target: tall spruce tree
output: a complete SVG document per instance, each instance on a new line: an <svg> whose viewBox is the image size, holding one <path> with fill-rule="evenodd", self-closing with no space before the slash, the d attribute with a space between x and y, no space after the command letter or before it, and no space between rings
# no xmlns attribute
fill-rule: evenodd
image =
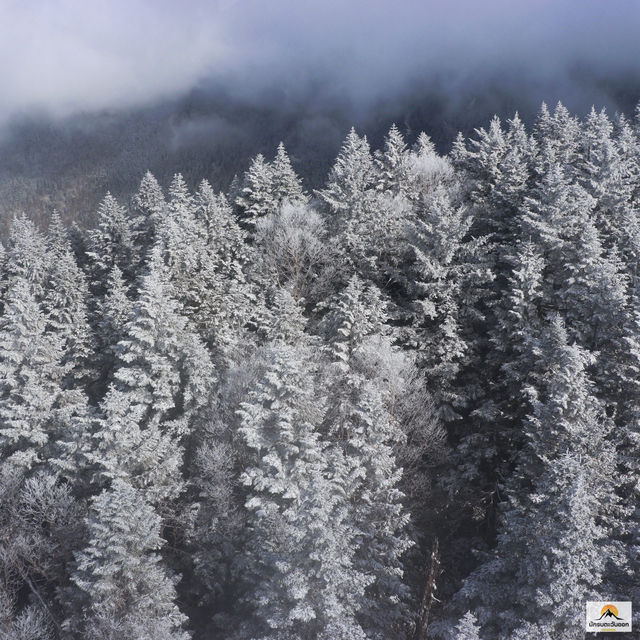
<svg viewBox="0 0 640 640"><path fill-rule="evenodd" d="M308 196L305 194L301 180L296 174L292 167L289 157L283 143L279 142L274 160L271 164L272 178L272 185L273 195L278 206L285 202L304 204L308 203Z"/></svg>
<svg viewBox="0 0 640 640"><path fill-rule="evenodd" d="M340 475L331 466L340 464L340 458L332 461L319 438L317 427L322 416L322 407L314 396L311 378L298 349L278 340L270 347L264 376L241 405L241 433L246 445L253 453L253 463L244 470L242 480L248 490L245 506L249 513L244 572L249 584L247 603L251 612L250 627L244 632L250 637L274 638L309 637L328 639L367 638L356 618L364 588L368 580L353 564L354 534L347 517Z"/></svg>
<svg viewBox="0 0 640 640"><path fill-rule="evenodd" d="M246 228L251 231L254 229L257 220L275 211L277 207L277 201L274 191L272 168L263 155L258 154L252 161L244 175L240 192L235 201L241 219Z"/></svg>
<svg viewBox="0 0 640 640"><path fill-rule="evenodd" d="M93 499L88 519L88 542L85 548L77 553L72 579L80 592L78 606L67 624L74 637L79 630L83 637L91 637L97 640L186 640L191 636L183 629L188 618L177 608L175 586L177 579L165 569L157 552L163 544L160 519L137 492L127 482L116 479L111 486Z"/></svg>
<svg viewBox="0 0 640 640"><path fill-rule="evenodd" d="M189 329L172 296L160 250L156 248L152 253L147 273L141 279L139 295L124 330L124 336L117 345L117 361L111 384L101 406L103 416L94 435L93 459L108 477L128 479L153 504L178 496L184 485L181 469L184 454L183 441L194 413L207 401L208 391L214 379L213 369L208 354L200 341Z"/></svg>
<svg viewBox="0 0 640 640"><path fill-rule="evenodd" d="M26 470L38 465L49 464L55 444L52 440L55 410L61 396L64 375L62 338L56 334L46 331L46 318L32 291L31 283L22 277L13 277L5 297L5 309L0 321L0 445L4 462Z"/></svg>
<svg viewBox="0 0 640 640"><path fill-rule="evenodd" d="M407 229L407 240L413 254L406 278L407 296L410 300L411 326L406 332L407 344L416 351L418 363L427 373L437 398L442 416L449 420L454 419L466 402L464 387L460 386L458 378L461 369L471 361L474 347L470 331L481 317L478 311L478 302L482 286L486 285L492 278L487 259L486 238L475 238L469 233L474 219L465 208L454 206L444 188L440 187L426 197L417 214Z"/></svg>
<svg viewBox="0 0 640 640"><path fill-rule="evenodd" d="M519 456L515 472L504 488L508 501L502 505L497 547L486 562L467 578L458 597L463 602L471 602L488 638L534 637L547 640L558 637L580 639L585 634L581 626L585 599L597 599L605 567L605 561L612 549L599 519L608 512L616 499L611 482L614 460L609 438L610 424L584 370L594 359L577 345L570 345L561 318L554 316L537 344L534 381L529 390L533 409L523 424L527 441Z"/></svg>
<svg viewBox="0 0 640 640"><path fill-rule="evenodd" d="M368 340L382 333L385 315L378 291L373 287L366 289L360 279L355 275L331 306L322 327L328 342L327 348L331 361L328 371L332 405L325 419L327 434L344 457L351 479L346 493L351 505L351 525L359 533L356 538L358 546L354 562L363 574L372 576L373 582L365 589L360 616L368 637L377 638L404 637L408 620L407 601L410 595L404 581L403 553L413 544L408 535L409 516L404 505L405 497L401 490L402 470L397 463L396 452L406 436L385 402L383 387L359 362L366 359ZM378 367L381 378L385 375Z"/></svg>

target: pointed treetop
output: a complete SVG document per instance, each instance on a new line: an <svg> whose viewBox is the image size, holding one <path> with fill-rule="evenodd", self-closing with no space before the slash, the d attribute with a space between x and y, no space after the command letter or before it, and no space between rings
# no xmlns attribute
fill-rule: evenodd
<svg viewBox="0 0 640 640"><path fill-rule="evenodd" d="M294 345L304 342L304 331L306 324L306 320L303 314L301 305L288 290L281 288L275 293L274 304L271 314L271 320L270 325L267 330L267 336L269 340L276 341L281 341L285 343Z"/></svg>
<svg viewBox="0 0 640 640"><path fill-rule="evenodd" d="M278 204L282 204L285 200L292 202L307 202L308 198L304 193L301 180L296 174L292 166L288 155L283 143L281 141L278 146L275 158L272 164L273 194Z"/></svg>
<svg viewBox="0 0 640 640"><path fill-rule="evenodd" d="M428 155L432 155L436 153L435 145L428 134L421 132L418 137L414 146L414 150L419 156ZM461 136L463 134L457 134Z"/></svg>
<svg viewBox="0 0 640 640"><path fill-rule="evenodd" d="M178 173L174 175L168 191L170 198L170 204L173 210L177 212L180 209L189 209L192 204L193 199L182 174Z"/></svg>
<svg viewBox="0 0 640 640"><path fill-rule="evenodd" d="M54 257L59 256L65 253L72 253L71 244L68 231L65 225L62 221L61 217L55 208L52 214L47 234L48 238L48 248Z"/></svg>
<svg viewBox="0 0 640 640"><path fill-rule="evenodd" d="M151 172L147 171L142 179L137 192L133 198L134 206L146 215L157 214L161 212L165 204L164 194L157 180Z"/></svg>

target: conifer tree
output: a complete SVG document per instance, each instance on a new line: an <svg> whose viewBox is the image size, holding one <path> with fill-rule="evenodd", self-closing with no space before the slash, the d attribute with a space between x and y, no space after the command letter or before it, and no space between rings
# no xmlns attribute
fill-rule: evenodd
<svg viewBox="0 0 640 640"><path fill-rule="evenodd" d="M504 297L494 309L495 324L490 331L490 350L485 361L494 372L489 392L472 412L473 429L463 433L453 457L457 468L454 477L449 480L449 490L455 490L459 498L471 504L488 506L487 518L493 518L492 510L501 491L499 487L500 479L511 475L513 462L522 446L522 420L531 410L528 390L535 361L535 346L542 330L542 317L544 274L545 263L533 243L527 242L517 247L512 273L508 280Z"/></svg>
<svg viewBox="0 0 640 640"><path fill-rule="evenodd" d="M509 500L503 508L497 548L490 559L467 578L458 598L475 603L478 618L491 637L582 638L582 608L585 600L596 598L603 576L605 558L610 551L605 531L598 521L615 500L610 478L613 466L613 452L607 437L610 425L584 371L593 358L577 345L570 345L560 317L552 318L539 343L531 393L532 412L524 423L527 443L520 454L516 470L505 488Z"/></svg>
<svg viewBox="0 0 640 640"><path fill-rule="evenodd" d="M397 272L406 252L402 238L411 206L409 199L404 193L376 190L378 171L366 137L360 138L353 128L348 135L330 172L325 188L317 192L327 214L327 229L333 236L336 258L340 263L340 277L336 278L341 284L345 284L354 272L380 286L398 279Z"/></svg>
<svg viewBox="0 0 640 640"><path fill-rule="evenodd" d="M623 268L615 248L606 252L592 216L596 201L579 186L569 184L563 170L556 164L537 187L537 198L527 198L523 222L524 231L538 246L548 265L544 294L546 307L562 314L571 336L588 349L599 352L599 364L595 374L597 382L603 385L603 395L607 395L606 387L612 383L606 379L615 368L615 360L618 356L623 329L626 323L626 296L627 286Z"/></svg>
<svg viewBox="0 0 640 640"><path fill-rule="evenodd" d="M89 291L85 276L77 264L66 231L62 226L59 218L54 218L50 229L49 242L50 267L45 286L45 297L43 305L47 318L48 329L59 335L63 341L64 355L63 362L69 369L67 386L72 388L77 387L91 375L90 362L94 346L88 315Z"/></svg>
<svg viewBox="0 0 640 640"><path fill-rule="evenodd" d="M50 258L44 237L30 220L24 215L14 218L10 232L4 271L5 284L4 289L13 278L19 278L28 283L32 294L38 302L42 301L44 295L46 278L49 271Z"/></svg>
<svg viewBox="0 0 640 640"><path fill-rule="evenodd" d="M166 203L162 189L156 179L151 172L147 171L142 180L137 191L132 200L133 207L131 228L135 243L140 248L141 258L145 258L147 253L155 244L157 237L157 232L166 215Z"/></svg>
<svg viewBox="0 0 640 640"><path fill-rule="evenodd" d="M241 433L247 448L253 452L253 462L243 473L242 480L249 491L245 505L249 514L246 565L245 573L250 585L247 603L253 606L253 629L247 630L248 635L265 638L308 637L345 639L366 637L355 616L368 578L353 567L354 534L346 518L341 478L329 470L326 449L319 439L316 429L322 413L297 348L278 341L269 349L269 358L264 376L240 407Z"/></svg>
<svg viewBox="0 0 640 640"><path fill-rule="evenodd" d="M117 361L112 383L102 403L103 418L96 433L93 458L109 477L127 478L152 504L178 496L183 487L181 468L184 451L182 442L195 411L207 401L208 390L214 379L212 366L202 343L190 332L171 295L159 249L155 249L151 256L147 274L142 279L138 298L124 330L124 336L117 345Z"/></svg>
<svg viewBox="0 0 640 640"><path fill-rule="evenodd" d="M404 582L403 554L413 544L408 536L408 515L403 504L404 496L401 490L402 472L396 461L396 448L405 440L405 434L387 408L381 386L376 378L367 376L357 362L367 340L381 333L385 315L378 291L373 287L367 290L355 275L345 289L335 300L323 322L323 331L328 339L328 350L335 370L330 378L332 405L325 420L328 435L344 457L351 479L347 492L351 505L351 525L358 531L355 564L363 574L372 576L374 581L365 591L360 618L368 637L377 638L403 637L407 620L406 602L409 594Z"/></svg>
<svg viewBox="0 0 640 640"><path fill-rule="evenodd" d="M98 367L104 380L109 378L117 360L118 344L125 335L125 328L133 307L133 303L128 296L129 287L125 281L119 268L115 265L107 278L104 297L98 303L96 326L97 326L97 352Z"/></svg>
<svg viewBox="0 0 640 640"><path fill-rule="evenodd" d="M108 192L98 207L98 226L89 232L89 249L88 253L92 264L92 285L96 293L102 293L102 284L106 279L113 266L117 265L121 271L131 281L135 276L135 266L137 262L136 249L130 221L126 209Z"/></svg>
<svg viewBox="0 0 640 640"><path fill-rule="evenodd" d="M329 174L327 184L324 189L317 192L318 196L325 202L332 214L332 228L339 230L349 224L349 220L353 219L357 220L361 218L367 203L366 192L374 187L376 173L369 145L366 138L360 138L353 127L342 145L339 155Z"/></svg>
<svg viewBox="0 0 640 640"><path fill-rule="evenodd" d="M352 476L360 480L351 487L350 497L353 507L352 522L358 532L358 548L354 562L363 574L374 576L374 581L366 589L360 615L367 634L373 638L402 638L406 636L408 589L404 582L403 555L413 544L407 533L409 518L403 504L404 496L401 489L402 470L397 464L393 446L405 436L387 412L380 393L373 385L364 383L357 391L357 399L347 417L349 422L341 426L347 436L342 444Z"/></svg>
<svg viewBox="0 0 640 640"><path fill-rule="evenodd" d="M412 314L412 324L407 333L407 344L416 350L418 363L426 372L433 386L442 416L451 421L465 404L465 390L460 387L456 379L462 367L471 360L473 346L469 330L480 317L476 310L482 286L492 280L486 257L486 239L469 236L474 219L464 207L454 207L444 188L440 187L426 198L407 231L407 239L413 254L413 261L409 268L406 286Z"/></svg>
<svg viewBox="0 0 640 640"><path fill-rule="evenodd" d="M460 620L456 628L456 633L453 640L481 640L476 618L471 612L467 612Z"/></svg>
<svg viewBox="0 0 640 640"><path fill-rule="evenodd" d="M77 554L72 579L81 592L81 611L75 611L69 625L82 628L87 637L108 640L119 638L123 640L187 640L190 636L183 628L187 618L176 606L175 577L171 576L163 566L157 551L164 544L160 534L161 520L131 486L123 480L114 480L112 486L93 499L87 525L89 538L87 546Z"/></svg>
<svg viewBox="0 0 640 640"><path fill-rule="evenodd" d="M304 204L308 203L308 197L304 192L301 180L296 174L291 165L289 157L283 143L281 141L277 148L276 154L271 166L273 196L278 206L285 202Z"/></svg>
<svg viewBox="0 0 640 640"><path fill-rule="evenodd" d="M408 185L408 159L407 146L402 135L394 123L385 138L383 151L376 152L375 157L375 163L378 170L378 178L376 188L381 191L390 191L396 194L401 193Z"/></svg>
<svg viewBox="0 0 640 640"><path fill-rule="evenodd" d="M27 470L38 464L46 464L53 445L51 441L53 414L61 394L64 371L62 364L63 351L61 338L53 333L46 332L46 322L45 317L33 294L31 284L23 277L14 277L6 294L4 315L0 318L0 444L5 462Z"/></svg>
<svg viewBox="0 0 640 640"><path fill-rule="evenodd" d="M176 284L184 302L184 311L202 338L213 350L215 359L223 366L227 366L230 360L237 357L243 332L253 313L256 297L245 273L253 254L245 241L245 233L234 218L231 208L223 194L215 195L208 182L202 181L195 198L196 235L189 248L193 257L191 267L182 281Z"/></svg>
<svg viewBox="0 0 640 640"><path fill-rule="evenodd" d="M332 357L337 361L344 363L340 366L346 369L355 349L362 344L365 337L382 332L385 315L384 303L379 290L373 285L367 287L360 277L353 275L344 290L333 299L330 304L326 304L328 311L322 322L322 330L325 337L329 342L329 346Z"/></svg>
<svg viewBox="0 0 640 640"><path fill-rule="evenodd" d="M199 231L196 216L196 204L181 174L175 174L169 188L169 197L164 217L157 230L158 243L163 249L163 256L169 270L169 276L180 298L188 286L190 279L197 269Z"/></svg>
<svg viewBox="0 0 640 640"><path fill-rule="evenodd" d="M277 207L277 201L274 191L273 169L260 153L252 161L243 178L241 191L234 203L239 207L240 217L247 229L253 230L258 219L275 211Z"/></svg>
<svg viewBox="0 0 640 640"><path fill-rule="evenodd" d="M562 164L569 175L573 175L579 160L579 149L581 132L579 120L570 114L561 102L558 102L552 115L544 102L533 131L533 135L538 144L540 152L536 162L536 172L540 177L554 164Z"/></svg>

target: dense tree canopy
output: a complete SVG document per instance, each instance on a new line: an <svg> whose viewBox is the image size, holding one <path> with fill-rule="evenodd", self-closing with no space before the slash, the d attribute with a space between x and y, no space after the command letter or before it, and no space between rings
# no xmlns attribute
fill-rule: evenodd
<svg viewBox="0 0 640 640"><path fill-rule="evenodd" d="M497 117L468 140L459 135L448 156L439 156L426 133L411 142L394 124L378 151L351 129L321 190L306 190L283 143L270 159L258 154L225 195L204 180L194 188L177 173L165 191L148 172L128 205L106 194L90 231L67 230L55 214L46 233L23 215L15 218L0 259L0 638L8 640L299 640L388 640L435 637L445 640L582 640L585 600L632 599L640 590L640 126L594 109L582 122L560 104L552 110L543 105L531 132L517 116L503 123Z"/></svg>

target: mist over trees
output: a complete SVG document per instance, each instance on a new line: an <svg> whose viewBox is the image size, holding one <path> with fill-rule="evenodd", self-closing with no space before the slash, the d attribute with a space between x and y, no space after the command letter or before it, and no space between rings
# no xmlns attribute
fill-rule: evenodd
<svg viewBox="0 0 640 640"><path fill-rule="evenodd" d="M529 129L517 115L455 138L450 153L442 156L425 132L410 140L394 124L378 149L352 128L321 187L313 189L299 176L284 144L249 160L224 194L203 179L194 190L180 173L164 186L148 171L128 200L105 194L86 232L54 215L45 232L27 214L14 217L0 257L0 636L4 640L289 640L300 639L583 640L585 600L637 600L640 595L640 121L594 110L581 120L561 105L542 109Z"/></svg>

